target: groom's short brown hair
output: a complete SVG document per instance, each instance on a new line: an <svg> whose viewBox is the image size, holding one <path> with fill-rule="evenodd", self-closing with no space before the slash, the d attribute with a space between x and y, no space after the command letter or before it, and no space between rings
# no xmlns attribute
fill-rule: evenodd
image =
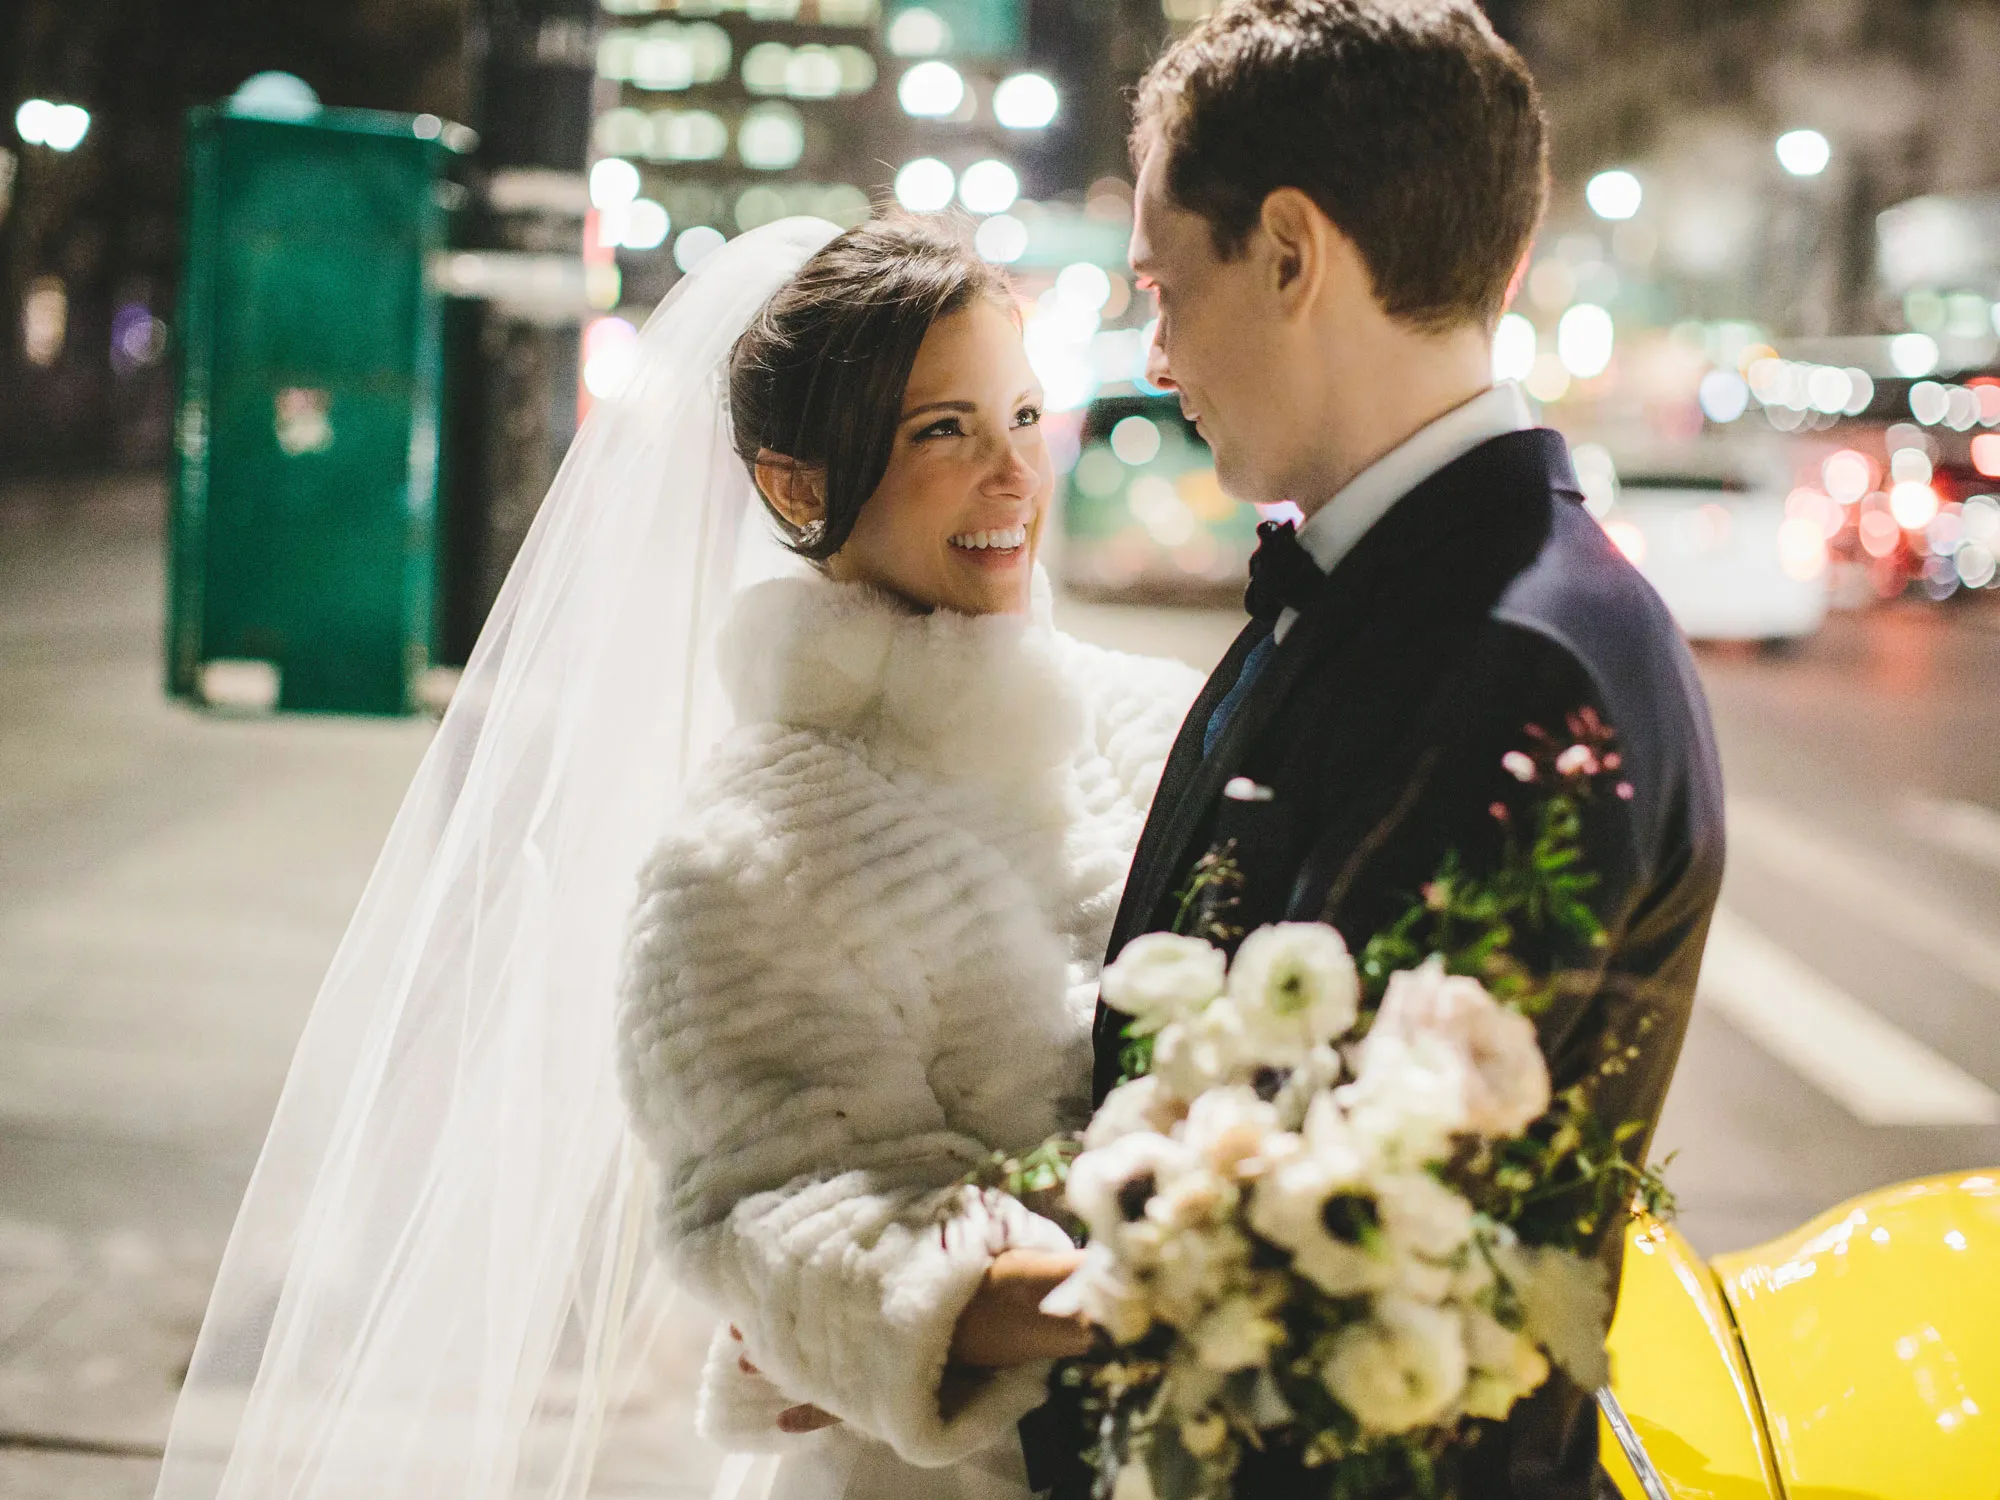
<svg viewBox="0 0 2000 1500"><path fill-rule="evenodd" d="M1546 122L1535 85L1519 55L1497 36L1473 0L1233 0L1168 49L1139 83L1133 144L1136 159L1157 145L1167 152L1165 187L1173 202L1206 218L1221 257L1239 253L1270 191L1289 186L1304 191L1362 252L1384 310L1414 325L1436 329L1496 322L1547 204Z"/></svg>

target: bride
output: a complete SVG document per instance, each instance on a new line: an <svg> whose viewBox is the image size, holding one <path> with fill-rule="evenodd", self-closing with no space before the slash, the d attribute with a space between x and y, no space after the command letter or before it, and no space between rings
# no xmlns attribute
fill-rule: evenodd
<svg viewBox="0 0 2000 1500"><path fill-rule="evenodd" d="M1152 788L1197 679L1190 670L1089 647L1052 629L1035 565L1053 485L1039 396L1007 285L960 242L930 223L894 220L851 230L814 255L736 344L728 377L734 442L775 523L806 566L742 592L720 632L721 666L738 725L687 789L682 815L643 871L621 1020L623 1074L638 1130L661 1173L662 1228L680 1276L740 1332L719 1332L703 1393L704 1426L737 1441L770 1427L769 1401L747 1400L732 1372L751 1360L783 1391L846 1422L830 1444L860 1446L852 1493L874 1496L1001 1493L904 1469L960 1463L988 1477L1021 1470L1016 1422L1042 1399L1048 1359L1088 1348L1089 1331L1036 1310L1077 1261L1064 1232L1009 1198L957 1186L993 1150L1021 1151L1087 1118L1095 976Z"/></svg>
<svg viewBox="0 0 2000 1500"><path fill-rule="evenodd" d="M1182 666L1090 648L1054 630L1037 558L1053 487L1039 399L1006 283L939 222L902 217L847 230L795 218L740 236L688 275L646 325L633 378L587 422L537 518L317 999L224 1259L167 1446L159 1500L285 1495L294 1500L582 1500L625 1390L671 1354L652 1344L680 1283L720 1318L701 1377L698 1425L725 1448L777 1452L724 1465L725 1486L799 1500L1026 1495L1017 1421L1041 1401L1049 1359L1083 1348L1088 1332L1038 1308L1075 1260L1060 1229L1012 1200L959 1185L989 1152L1027 1147L1087 1114L1095 973L1154 783L1198 678Z"/></svg>

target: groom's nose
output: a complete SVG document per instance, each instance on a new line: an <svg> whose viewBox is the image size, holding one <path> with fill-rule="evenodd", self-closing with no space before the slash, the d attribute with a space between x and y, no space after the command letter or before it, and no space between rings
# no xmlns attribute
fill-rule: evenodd
<svg viewBox="0 0 2000 1500"><path fill-rule="evenodd" d="M1146 352L1145 377L1149 383L1163 390L1176 390L1177 386L1172 377L1160 337L1157 330Z"/></svg>

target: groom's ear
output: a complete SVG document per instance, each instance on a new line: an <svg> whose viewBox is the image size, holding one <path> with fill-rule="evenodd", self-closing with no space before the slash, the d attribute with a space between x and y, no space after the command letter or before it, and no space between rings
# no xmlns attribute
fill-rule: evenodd
<svg viewBox="0 0 2000 1500"><path fill-rule="evenodd" d="M1267 243L1273 287L1287 313L1299 310L1313 303L1326 276L1337 230L1311 197L1295 187L1279 187L1265 197L1260 214L1260 225Z"/></svg>
<svg viewBox="0 0 2000 1500"><path fill-rule="evenodd" d="M766 448L760 448L754 464L754 478L758 488L772 508L791 525L801 529L824 518L826 513L826 472L822 466L808 465Z"/></svg>

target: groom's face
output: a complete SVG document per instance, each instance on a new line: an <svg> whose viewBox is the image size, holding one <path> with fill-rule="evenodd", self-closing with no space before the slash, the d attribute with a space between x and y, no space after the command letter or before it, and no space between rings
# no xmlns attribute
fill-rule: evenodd
<svg viewBox="0 0 2000 1500"><path fill-rule="evenodd" d="M1147 153L1139 174L1130 254L1134 270L1156 293L1160 320L1146 370L1151 382L1173 391L1213 451L1220 487L1237 500L1265 504L1294 498L1298 417L1306 396L1290 349L1296 320L1282 300L1271 295L1272 275L1255 237L1245 251L1226 260L1217 253L1207 220L1171 201L1164 184L1164 150L1157 145Z"/></svg>

